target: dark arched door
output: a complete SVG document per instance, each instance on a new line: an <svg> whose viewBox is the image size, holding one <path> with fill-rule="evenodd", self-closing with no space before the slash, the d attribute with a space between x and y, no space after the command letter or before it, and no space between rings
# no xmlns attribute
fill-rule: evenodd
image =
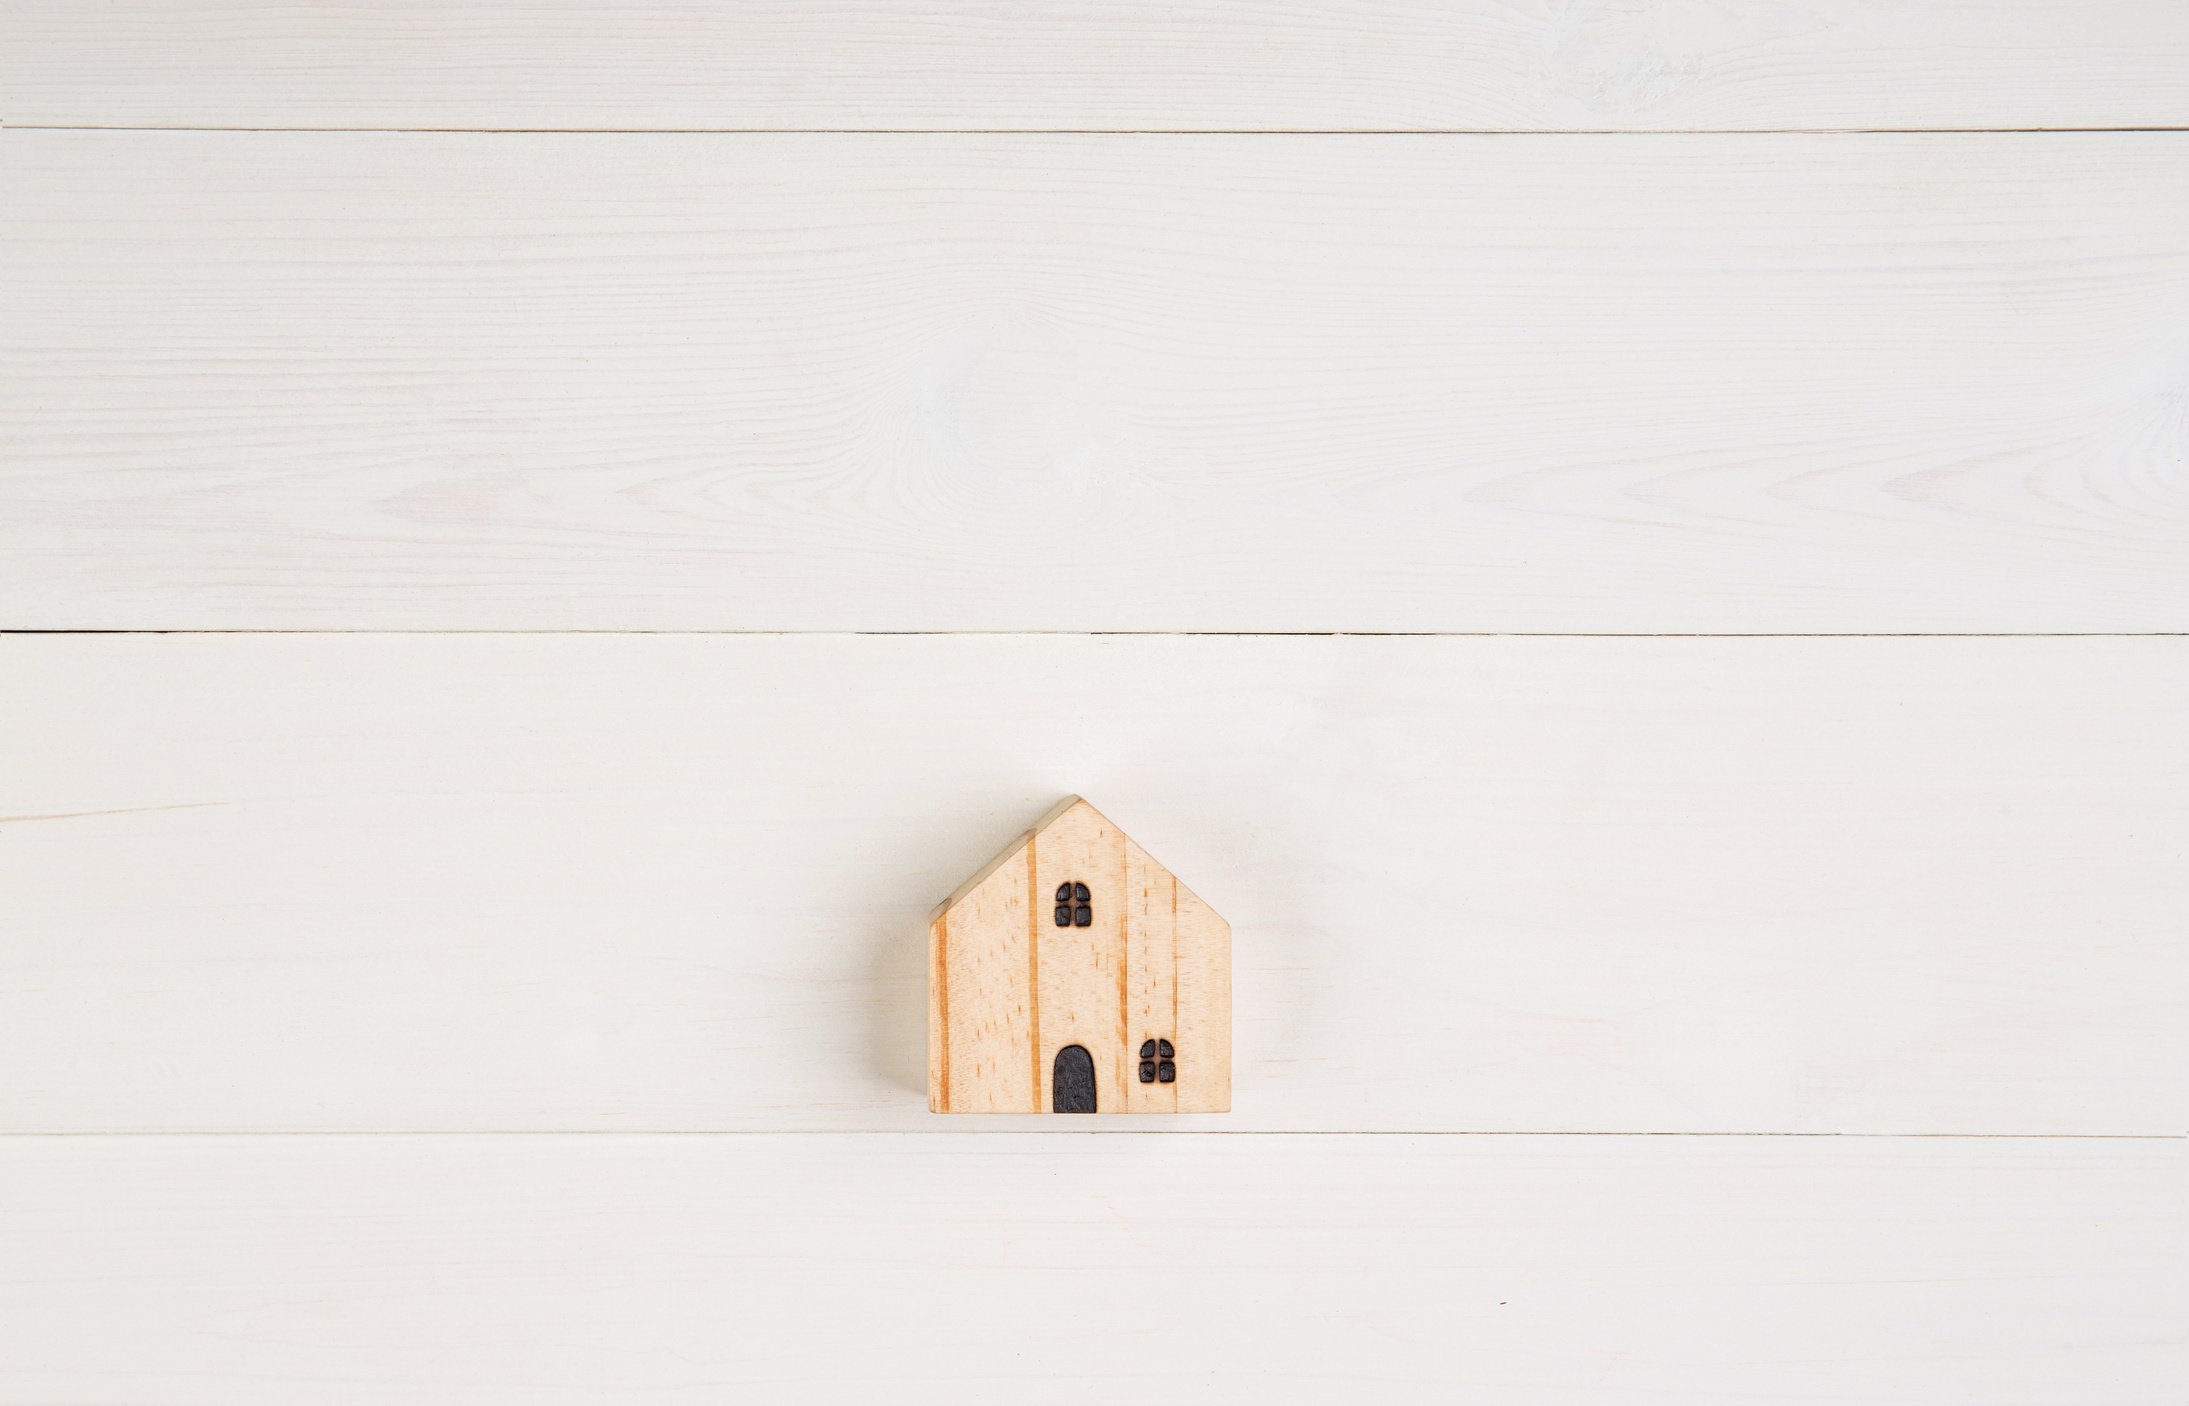
<svg viewBox="0 0 2189 1406"><path fill-rule="evenodd" d="M1094 1063L1088 1049L1075 1044L1060 1048L1053 1064L1052 1111L1058 1113L1093 1113L1097 1111L1097 1100Z"/></svg>

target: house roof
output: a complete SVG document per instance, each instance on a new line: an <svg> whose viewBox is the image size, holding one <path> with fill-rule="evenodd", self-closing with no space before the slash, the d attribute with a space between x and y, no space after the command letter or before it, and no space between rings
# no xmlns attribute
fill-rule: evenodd
<svg viewBox="0 0 2189 1406"><path fill-rule="evenodd" d="M1075 812L1085 812L1107 825L1175 880L1177 876L1081 796L1067 796L960 885L933 910L930 919L947 911L974 891L999 868L1010 861L1044 832ZM1181 882L1179 887L1191 895L1192 890Z"/></svg>

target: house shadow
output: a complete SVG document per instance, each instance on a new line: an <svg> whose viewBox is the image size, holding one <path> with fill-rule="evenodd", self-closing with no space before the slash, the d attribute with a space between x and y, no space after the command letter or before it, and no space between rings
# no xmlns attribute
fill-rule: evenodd
<svg viewBox="0 0 2189 1406"><path fill-rule="evenodd" d="M870 939L866 972L870 994L867 1006L866 1053L869 1073L892 1087L927 1095L927 930L924 908L917 915L894 910L891 919Z"/></svg>
<svg viewBox="0 0 2189 1406"><path fill-rule="evenodd" d="M1055 792L1015 790L987 797L985 804L970 805L946 817L926 812L918 825L877 824L877 831L917 836L915 849L891 854L887 848L872 848L871 853L889 856L890 881L877 887L901 898L860 912L857 923L866 934L864 1062L866 1073L892 1090L917 1093L924 1109L928 1092L928 922L937 904L1015 840L1056 801Z"/></svg>
<svg viewBox="0 0 2189 1406"><path fill-rule="evenodd" d="M880 847L871 852L889 857L876 863L892 875L876 889L897 895L894 900L864 907L856 914L856 931L865 934L863 977L864 1071L892 1091L917 1094L924 1109L928 1093L928 923L935 906L986 860L1009 844L1043 808L1039 794L1010 794L945 820L930 814L909 831L917 837L915 848L892 854ZM902 834L906 826L876 826Z"/></svg>

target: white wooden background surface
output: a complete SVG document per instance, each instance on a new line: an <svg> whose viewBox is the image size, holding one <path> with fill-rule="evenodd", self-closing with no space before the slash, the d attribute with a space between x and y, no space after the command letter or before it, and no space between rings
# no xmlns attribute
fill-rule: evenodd
<svg viewBox="0 0 2189 1406"><path fill-rule="evenodd" d="M2180 1406L2189 1388L2189 10L2168 0L1363 3L252 3L0 0L0 1202L0 1402L1862 1402ZM934 1121L920 1093L925 909L1066 791L1089 794L1235 923L1237 1111L1210 1119Z"/></svg>

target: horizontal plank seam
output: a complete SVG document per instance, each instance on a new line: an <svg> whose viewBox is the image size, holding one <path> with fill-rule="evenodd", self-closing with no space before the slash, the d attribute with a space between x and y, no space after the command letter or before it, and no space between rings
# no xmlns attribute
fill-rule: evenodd
<svg viewBox="0 0 2189 1406"><path fill-rule="evenodd" d="M243 1139L312 1138L570 1138L929 1137L1041 1136L1266 1137L1315 1138L1351 1137L1712 1139L1887 1140L1936 1140L2040 1142L2077 1141L2189 1143L2189 1133L1844 1132L1640 1131L1636 1130L1260 1129L1056 1129L1001 1125L988 1129L859 1129L855 1128L759 1129L519 1129L449 1130L418 1129L226 1130L222 1129L33 1131L0 1132L0 1143L32 1140L206 1138Z"/></svg>
<svg viewBox="0 0 2189 1406"><path fill-rule="evenodd" d="M2189 631L2167 630L2084 631L1528 631L1216 630L1053 630L997 629L871 630L829 629L810 630L586 628L554 629L441 628L437 629L320 629L252 628L230 629L86 629L0 628L0 638L51 636L379 636L402 637L461 636L499 637L604 636L667 636L757 638L898 638L962 637L971 638L1170 638L1401 639L1405 638L1682 639L2000 639L2183 638Z"/></svg>
<svg viewBox="0 0 2189 1406"><path fill-rule="evenodd" d="M713 127L506 127L265 126L0 123L0 131L92 132L259 133L350 135L455 134L484 135L807 136L1264 136L1487 137L1634 136L1638 137L1767 136L2182 134L2189 126L1661 128L1113 128Z"/></svg>

